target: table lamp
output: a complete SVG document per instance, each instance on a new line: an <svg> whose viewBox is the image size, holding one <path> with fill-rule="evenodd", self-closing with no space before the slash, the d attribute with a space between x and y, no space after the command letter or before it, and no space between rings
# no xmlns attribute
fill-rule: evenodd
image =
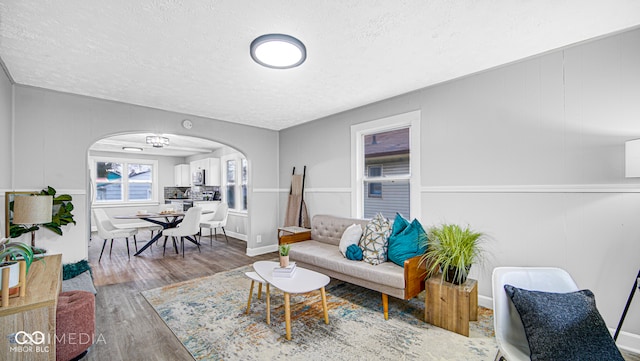
<svg viewBox="0 0 640 361"><path fill-rule="evenodd" d="M625 141L625 177L630 178L640 177L640 139ZM627 313L636 291L640 285L640 270L639 270L635 280L631 289L631 292L629 296L618 325L614 334L614 340L617 340L620 331Z"/></svg>
<svg viewBox="0 0 640 361"><path fill-rule="evenodd" d="M35 231L39 229L38 225L48 223L52 221L52 217L53 197L49 195L33 195L29 196L17 196L14 198L13 217L12 223L15 224L26 225L30 225L29 229L31 232L31 246L35 248Z"/></svg>

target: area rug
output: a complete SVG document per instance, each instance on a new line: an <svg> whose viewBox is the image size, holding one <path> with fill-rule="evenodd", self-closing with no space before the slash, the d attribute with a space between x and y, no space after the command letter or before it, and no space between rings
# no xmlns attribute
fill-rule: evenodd
<svg viewBox="0 0 640 361"><path fill-rule="evenodd" d="M291 296L292 341L285 340L284 299L282 292L272 288L271 307L271 325L266 324L266 308L264 292L261 299L257 300L257 286L255 287L250 313L245 315L250 283L244 273L252 270L251 265L226 272L142 292L143 296L196 360L271 360L288 358L298 360L493 360L497 350L493 331L492 310L480 308L478 321L470 323L470 338L424 323L424 293L408 302L389 297L389 320L384 320L380 293L333 279L326 288L330 323L324 324L320 293L316 292Z"/></svg>

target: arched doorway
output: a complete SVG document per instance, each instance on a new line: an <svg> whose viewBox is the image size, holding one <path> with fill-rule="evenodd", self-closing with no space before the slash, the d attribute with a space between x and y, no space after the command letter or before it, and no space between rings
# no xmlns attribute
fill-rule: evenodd
<svg viewBox="0 0 640 361"><path fill-rule="evenodd" d="M105 209L110 216L116 216L135 213L141 210L155 212L162 204L171 203L173 207L186 210L195 202L210 201L227 202L230 210L226 229L227 235L247 242L249 227L247 187L249 174L248 163L245 155L236 148L205 138L172 134L131 133L108 136L97 141L89 148L87 156L89 178L87 189L89 204L88 211L96 207ZM161 146L146 143L148 137L161 137L153 140L160 140L168 143ZM130 220L120 220L120 226L135 222ZM205 175L194 180L194 174ZM92 221L91 231L96 231Z"/></svg>

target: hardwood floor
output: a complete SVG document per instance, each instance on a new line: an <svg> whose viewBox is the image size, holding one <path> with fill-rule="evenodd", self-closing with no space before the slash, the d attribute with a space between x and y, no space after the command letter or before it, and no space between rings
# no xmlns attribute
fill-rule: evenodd
<svg viewBox="0 0 640 361"><path fill-rule="evenodd" d="M211 246L208 237L202 237L201 254L192 243L185 243L185 259L167 245L166 257L162 255L163 248L155 245L138 257L133 256L135 248L130 238L131 259L128 258L124 239L115 239L111 258L109 256L109 244L107 243L101 262L98 261L103 241L94 236L89 247L89 259L94 275L94 282L98 291L96 299L96 341L101 341L93 345L84 360L192 360L190 355L140 294L141 291L209 275L247 265L259 260L270 260L277 256L276 252L251 258L245 255L246 243L230 237L228 245L220 234ZM137 237L139 248L149 239L149 232L140 232Z"/></svg>
<svg viewBox="0 0 640 361"><path fill-rule="evenodd" d="M113 361L122 360L192 360L191 356L141 295L141 291L209 275L247 265L259 260L271 260L278 256L276 252L254 257L245 256L246 243L230 237L228 245L222 235L210 245L208 236L202 239L201 254L192 243L185 244L185 259L167 245L166 257L162 255L162 247L154 246L138 257L132 256L136 249L130 239L131 259L128 258L124 240L115 240L111 258L108 243L101 262L97 263L103 241L94 237L89 246L89 261L93 270L94 280L98 293L96 300L96 340L100 341L93 345L84 360L92 361L97 360ZM142 232L137 236L139 248L150 238L148 232ZM623 352L626 361L640 361L640 355Z"/></svg>

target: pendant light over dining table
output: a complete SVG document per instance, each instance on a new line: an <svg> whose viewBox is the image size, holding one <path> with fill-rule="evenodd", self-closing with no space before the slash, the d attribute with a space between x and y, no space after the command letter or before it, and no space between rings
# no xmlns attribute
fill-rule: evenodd
<svg viewBox="0 0 640 361"><path fill-rule="evenodd" d="M167 137L159 136L155 135L157 136L147 136L146 138L146 142L147 144L151 144L154 148L162 148L169 145L169 140Z"/></svg>
<svg viewBox="0 0 640 361"><path fill-rule="evenodd" d="M255 62L263 66L276 69L287 69L296 67L302 64L306 59L307 54L305 45L299 40L289 35L281 34L265 34L253 40L250 46L250 55Z"/></svg>

